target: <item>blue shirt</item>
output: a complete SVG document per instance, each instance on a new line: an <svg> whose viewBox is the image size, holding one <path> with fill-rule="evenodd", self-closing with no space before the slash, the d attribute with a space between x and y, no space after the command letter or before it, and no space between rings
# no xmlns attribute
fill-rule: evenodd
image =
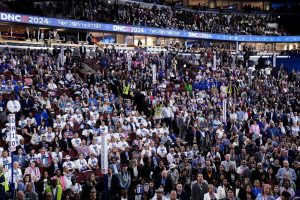
<svg viewBox="0 0 300 200"><path fill-rule="evenodd" d="M253 195L256 197L261 193L262 193L262 189L261 188L257 188L255 186L252 190Z"/></svg>
<svg viewBox="0 0 300 200"><path fill-rule="evenodd" d="M273 195L268 195L267 198L263 198L265 197L261 194L263 193L259 193L256 198L255 200L275 200L275 199Z"/></svg>
<svg viewBox="0 0 300 200"><path fill-rule="evenodd" d="M297 178L297 176L295 170L291 168L287 168L287 169L283 167L279 169L277 173L277 175L276 175L279 180L282 180L285 174L285 173L289 173L291 180L295 182Z"/></svg>

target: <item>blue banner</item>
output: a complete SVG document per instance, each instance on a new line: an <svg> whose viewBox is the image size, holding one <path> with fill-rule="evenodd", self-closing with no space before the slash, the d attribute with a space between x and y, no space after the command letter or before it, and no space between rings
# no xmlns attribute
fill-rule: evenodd
<svg viewBox="0 0 300 200"><path fill-rule="evenodd" d="M265 43L270 42L279 43L300 42L300 36L270 36L248 35L229 35L223 34L207 33L188 31L168 29L153 28L127 25L112 24L84 21L44 17L3 12L0 12L0 21L9 22L28 24L36 25L41 26L56 27L78 29L82 29L94 31L116 32L119 33L129 33L145 35L155 35L160 36L181 38L192 39L204 39L225 41L240 42L261 42Z"/></svg>

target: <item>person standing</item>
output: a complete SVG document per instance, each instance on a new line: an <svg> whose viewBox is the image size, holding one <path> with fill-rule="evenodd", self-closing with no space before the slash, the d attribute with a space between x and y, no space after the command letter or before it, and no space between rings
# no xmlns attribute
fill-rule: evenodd
<svg viewBox="0 0 300 200"><path fill-rule="evenodd" d="M91 34L87 37L87 41L89 45L94 45L94 38L92 34Z"/></svg>
<svg viewBox="0 0 300 200"><path fill-rule="evenodd" d="M185 122L185 117L183 112L181 112L177 118L176 122L179 132L179 134L178 132L180 138L184 140L185 140L185 136L186 132L185 127L186 129Z"/></svg>
<svg viewBox="0 0 300 200"><path fill-rule="evenodd" d="M163 108L162 109L162 114L163 120L171 130L172 127L172 121L174 117L174 114L171 107L170 107L169 103L165 103Z"/></svg>
<svg viewBox="0 0 300 200"><path fill-rule="evenodd" d="M38 194L37 193L33 191L33 183L30 182L26 184L25 199L32 200L38 200L39 198Z"/></svg>
<svg viewBox="0 0 300 200"><path fill-rule="evenodd" d="M49 187L48 185L45 191L46 195L47 198L48 193L51 193L53 198L54 196L55 198L55 200L61 200L62 198L62 191L63 193L61 185L58 185L58 181L57 177L53 177L51 181L51 185Z"/></svg>
<svg viewBox="0 0 300 200"><path fill-rule="evenodd" d="M199 173L197 176L197 180L193 181L191 185L191 196L192 200L203 200L204 198L204 194L208 192L208 186L207 182L203 179L203 175Z"/></svg>
<svg viewBox="0 0 300 200"><path fill-rule="evenodd" d="M0 165L0 195L1 199L5 199L6 192L9 190L8 181L7 181L3 172L3 165Z"/></svg>

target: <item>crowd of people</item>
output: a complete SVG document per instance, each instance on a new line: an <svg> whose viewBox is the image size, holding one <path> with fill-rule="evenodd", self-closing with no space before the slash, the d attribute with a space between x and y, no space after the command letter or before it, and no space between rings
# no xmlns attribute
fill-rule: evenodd
<svg viewBox="0 0 300 200"><path fill-rule="evenodd" d="M186 9L178 9L174 7L156 6L158 5L147 6L134 2L122 2L116 3L108 1L87 1L71 0L69 1L64 1L64 5L61 5L61 2L57 2L58 5L52 3L43 5L39 4L36 13L40 14L41 12L53 16L60 16L83 20L90 20L102 22L124 24L128 25L147 26L159 28L184 30L228 34L263 35L286 35L283 29L268 25L277 22L277 17L270 15L254 15L219 13L220 14L197 11ZM69 10L61 9L63 7L69 7Z"/></svg>
<svg viewBox="0 0 300 200"><path fill-rule="evenodd" d="M28 50L4 49L0 54L1 88L0 103L0 121L5 126L1 129L0 186L1 198L5 199L15 193L17 199L107 199L146 199L157 200L168 199L172 200L247 199L276 199L293 200L299 198L300 173L299 152L299 127L300 123L299 104L299 72L287 73L284 67L274 68L267 66L249 67L249 55L240 60L225 50L217 47L196 50L199 54L181 55L167 51L155 54L138 49L131 51L125 51L105 48L97 53L96 72L89 72L83 76L78 73L70 49L58 50ZM10 129L8 121L7 100L18 99L21 104L21 111L16 114L17 137L17 147L13 155L9 155ZM102 173L101 161L102 136L105 136L108 150L108 173ZM245 48L240 54L249 54L252 48ZM62 53L64 62L59 61Z"/></svg>

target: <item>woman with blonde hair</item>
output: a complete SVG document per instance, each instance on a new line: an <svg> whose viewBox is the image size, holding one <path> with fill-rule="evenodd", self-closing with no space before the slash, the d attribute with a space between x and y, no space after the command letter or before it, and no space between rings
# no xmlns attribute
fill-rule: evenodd
<svg viewBox="0 0 300 200"><path fill-rule="evenodd" d="M274 196L271 193L271 186L268 184L264 184L263 187L262 192L257 195L256 200L275 200Z"/></svg>
<svg viewBox="0 0 300 200"><path fill-rule="evenodd" d="M215 193L215 189L213 185L211 184L209 184L208 187L208 192L204 194L204 200L217 200L217 193Z"/></svg>

